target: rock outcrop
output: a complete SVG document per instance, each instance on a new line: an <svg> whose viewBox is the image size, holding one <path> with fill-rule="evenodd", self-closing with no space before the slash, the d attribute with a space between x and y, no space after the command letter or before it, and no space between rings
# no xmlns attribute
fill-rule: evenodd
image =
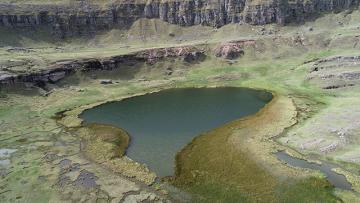
<svg viewBox="0 0 360 203"><path fill-rule="evenodd" d="M360 60L360 56L336 56L317 60L313 62L308 76L308 80L313 83L324 89L330 90L339 89L343 92L345 87L351 87L360 85L360 73L359 68Z"/></svg>
<svg viewBox="0 0 360 203"><path fill-rule="evenodd" d="M182 57L185 62L191 62L200 60L204 59L205 55L203 50L200 50L192 46L183 46L181 47L162 48L156 49L150 49L143 51L139 52L136 54L136 58L138 58L145 59L148 64L153 64L155 63L159 60L164 58L175 57Z"/></svg>
<svg viewBox="0 0 360 203"><path fill-rule="evenodd" d="M215 48L215 56L217 57L221 57L227 59L235 59L245 54L244 50L245 46L253 46L253 48L256 44L255 40L241 40L237 41L228 42L221 44Z"/></svg>
<svg viewBox="0 0 360 203"><path fill-rule="evenodd" d="M168 58L178 58L182 60L186 63L199 61L205 59L205 51L192 46L183 46L181 47L172 47L166 48L150 49L128 54L97 59L98 58L93 58L64 61L59 61L39 71L26 73L17 73L5 71L0 71L0 85L7 85L17 83L32 83L36 85L41 86L46 83L54 83L77 71L85 72L95 70L110 70L120 68L125 65L132 65L136 63L146 63L150 65L154 64L161 60Z"/></svg>
<svg viewBox="0 0 360 203"><path fill-rule="evenodd" d="M218 27L231 23L246 23L257 25L272 23L285 24L291 22L302 22L309 18L319 15L321 12L338 11L349 9L357 9L359 5L360 0L216 0L133 0L114 0L104 4L89 3L85 0L80 0L70 4L20 3L0 4L0 26L12 27L29 28L46 27L50 29L53 34L60 37L64 37L77 35L92 34L100 30L104 30L114 28L126 28L139 18L158 18L169 23L183 26L200 25L204 25Z"/></svg>

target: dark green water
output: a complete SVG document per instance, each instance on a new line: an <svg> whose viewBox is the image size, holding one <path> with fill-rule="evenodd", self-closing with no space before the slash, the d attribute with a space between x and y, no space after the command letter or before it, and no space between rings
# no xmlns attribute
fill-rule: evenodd
<svg viewBox="0 0 360 203"><path fill-rule="evenodd" d="M257 112L268 102L272 99L272 95L266 92L242 88L193 88L164 90L159 92L127 99L121 101L104 104L84 112L81 117L87 123L97 123L114 125L126 130L131 135L131 142L126 155L137 162L145 164L160 177L173 175L175 162L174 159L177 152L179 151L195 137L201 133L220 126L228 122Z"/></svg>
<svg viewBox="0 0 360 203"><path fill-rule="evenodd" d="M338 166L324 161L323 160L321 164L315 163L311 163L304 160L293 157L286 153L282 151L278 151L276 155L278 159L283 161L292 166L311 169L318 170L325 174L328 181L336 187L339 188L346 190L352 190L352 186L347 180L345 176L337 173L332 170L339 167Z"/></svg>

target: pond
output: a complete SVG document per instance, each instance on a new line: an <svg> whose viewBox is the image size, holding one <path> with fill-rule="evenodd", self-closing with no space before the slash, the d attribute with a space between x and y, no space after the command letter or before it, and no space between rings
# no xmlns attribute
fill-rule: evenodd
<svg viewBox="0 0 360 203"><path fill-rule="evenodd" d="M227 87L221 88L194 88L172 89L130 98L119 101L104 104L88 110L84 111L81 116L85 123L92 123L107 124L119 127L127 131L131 137L131 141L125 155L138 162L145 164L160 177L173 175L174 171L176 153L186 146L195 137L202 133L222 125L233 120L256 113L267 103L272 99L272 94L264 91L243 88Z"/></svg>
<svg viewBox="0 0 360 203"><path fill-rule="evenodd" d="M328 181L333 185L338 188L346 190L352 190L352 186L347 180L345 176L337 173L332 170L339 167L338 166L324 161L323 160L321 164L307 162L306 160L300 159L293 157L286 153L282 151L280 151L276 153L277 158L292 166L296 167L303 168L318 170L325 174Z"/></svg>

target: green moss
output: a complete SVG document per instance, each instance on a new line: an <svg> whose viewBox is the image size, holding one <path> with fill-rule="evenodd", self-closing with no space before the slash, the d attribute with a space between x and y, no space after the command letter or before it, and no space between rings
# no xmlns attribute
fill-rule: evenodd
<svg viewBox="0 0 360 203"><path fill-rule="evenodd" d="M325 180L313 177L308 179L300 180L287 181L277 188L277 198L280 202L287 203L291 203L295 201L298 203L307 203L311 202L324 203L339 202L339 199L334 196L334 187L330 183Z"/></svg>
<svg viewBox="0 0 360 203"><path fill-rule="evenodd" d="M276 135L277 132L289 123L278 122L279 119L288 120L282 116L290 114L292 103L287 103L287 99L280 97L275 97L265 108L255 115L232 122L203 134L196 138L176 156L176 171L173 183L177 186L193 194L196 200L208 202L280 202L292 199L301 202L336 202L337 198L333 194L333 189L327 181L319 178L314 178L306 180L298 180L294 179L289 169L284 170L279 168L274 168L274 165L280 163L272 158L271 152L276 146L269 144L267 136ZM267 167L271 167L274 170L283 170L281 176L287 177L285 181L277 175L271 172ZM313 195L308 195L311 191L315 191ZM262 126L263 131L258 129L258 126ZM296 194L297 189L301 194Z"/></svg>
<svg viewBox="0 0 360 203"><path fill-rule="evenodd" d="M259 198L256 202L270 202L293 203L293 202L302 203L316 202L319 203L333 203L341 201L334 196L334 189L326 180L315 178L307 178L309 179L297 180L293 179L282 183L276 190L275 192L276 199L272 200L259 196ZM235 203L244 202L254 202L252 198L246 196L250 194L245 193L239 189L236 185L232 185L226 184L219 182L215 181L213 182L204 182L197 184L192 185L186 188L186 191L192 193L192 202L210 202L208 203L217 202ZM263 194L269 193L269 191L263 191Z"/></svg>
<svg viewBox="0 0 360 203"><path fill-rule="evenodd" d="M202 26L188 27L179 27L155 20L139 20L127 31L117 30L101 33L90 39L71 39L62 42L56 41L44 31L30 33L18 32L4 28L0 29L1 43L4 47L0 49L0 62L2 67L9 67L9 61L32 63L30 70L35 70L45 68L54 61L93 57L103 57L123 54L147 48L205 44L208 57L206 61L198 64L185 65L178 61L163 62L152 66L146 66L143 71L149 82L136 81L143 76L138 76L129 81L119 79L120 83L109 86L101 86L95 80L81 81L75 85L85 90L80 92L72 88L59 88L47 97L8 94L6 99L1 98L0 117L1 136L3 148L30 147L25 152L13 155L12 161L25 161L38 164L35 160L42 160L46 146L35 150L31 147L41 146L43 141L60 135L53 135L52 129L58 128L53 120L48 119L56 112L152 91L156 89L175 87L208 86L221 86L225 85L267 89L292 98L301 111L301 119L298 126L306 124L308 117L312 117L321 110L332 106L336 95L339 99L335 102L342 103L345 96L356 101L353 96L358 90L335 92L325 91L310 84L306 77L310 67L303 62L334 55L356 55L360 53L357 47L353 47L352 36L358 35L356 28L359 21L359 12L350 15L352 24L340 26L336 23L344 20L343 13L322 17L303 26L274 28L279 30L275 35L261 36L255 31L262 28L245 25L228 25L215 31L211 28ZM337 200L333 195L333 190L324 179L282 179L281 174L275 175L269 172L277 172L279 162L266 169L260 162L268 159L260 158L245 150L249 148L265 152L265 145L251 146L252 137L242 144L242 151L236 151L228 145L226 133L222 131L211 137L207 135L195 140L195 144L187 148L182 157L183 165L181 174L173 183L193 194L194 202L240 202L244 201L273 202L333 202ZM38 177L47 167L53 177L56 173L48 165L31 169L40 172L21 173L17 171L9 173L2 191L12 190L2 194L0 198L13 203L18 193L22 193L24 198L30 202L45 202L62 192L56 191L55 182L39 182ZM92 155L99 163L117 171L136 171L139 166L130 167L122 165L121 157L125 150L128 142L123 133L110 133L105 135L96 129L87 130L83 138L87 143L85 153ZM256 47L246 49L244 57L230 62L213 56L213 49L220 41L251 39L258 41ZM161 71L149 76L147 70L156 71L170 65L177 68L182 67L189 72L176 78L169 78L165 81ZM59 139L49 140L54 143L53 149L65 154L75 154L79 146L60 146L54 144ZM7 51L7 45L33 47L36 52L22 53L11 53ZM335 191L345 202L356 202L359 198L356 192ZM292 39L300 34L310 41L304 46L294 44ZM62 139L76 139L78 134L77 133L62 134ZM11 67L15 72L27 70L28 65ZM343 166L352 169L354 174L358 173L357 167L339 162ZM20 177L28 177L31 184L20 184ZM352 148L344 146L343 151L357 152L355 143ZM252 131L245 129L241 135L254 135ZM313 32L303 31L310 26L314 28ZM29 2L50 2L50 0L35 0ZM169 32L176 33L176 37L168 37ZM328 125L337 125L336 119ZM267 144L273 142L262 137ZM359 177L350 175L357 182ZM176 41L184 35L184 41ZM266 29L275 27L266 24ZM342 32L344 36L335 36ZM19 164L19 170L25 170ZM300 172L292 176L301 176ZM127 174L131 177L138 177L132 174ZM261 127L267 123L259 123ZM101 177L108 176L105 172ZM290 129L289 134L295 134ZM272 153L270 149L266 154Z"/></svg>
<svg viewBox="0 0 360 203"><path fill-rule="evenodd" d="M195 203L199 202L204 203L213 203L218 202L216 203L224 202L229 203L250 202L248 198L247 199L246 194L245 194L238 190L233 188L226 184L222 184L218 182L204 182L206 183L195 184L185 189L193 195L191 201Z"/></svg>
<svg viewBox="0 0 360 203"><path fill-rule="evenodd" d="M87 155L99 162L116 158L120 158L124 155L129 143L130 138L126 132L121 129L112 126L96 124L91 124L83 128L82 138L86 144L85 151Z"/></svg>

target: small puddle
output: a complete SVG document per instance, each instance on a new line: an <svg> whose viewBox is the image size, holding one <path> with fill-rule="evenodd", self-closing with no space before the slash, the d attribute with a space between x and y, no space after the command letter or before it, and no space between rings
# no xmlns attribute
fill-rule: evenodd
<svg viewBox="0 0 360 203"><path fill-rule="evenodd" d="M322 161L322 164L312 163L309 162L305 160L296 158L291 156L285 152L284 151L280 151L276 153L276 155L279 160L283 161L288 164L295 167L311 169L318 170L325 174L326 175L326 179L333 185L338 188L346 190L352 190L352 186L347 180L345 176L332 171L332 169L338 168L338 166L337 165Z"/></svg>
<svg viewBox="0 0 360 203"><path fill-rule="evenodd" d="M0 167L6 167L10 166L10 160L8 159L4 159L6 160L0 160Z"/></svg>
<svg viewBox="0 0 360 203"><path fill-rule="evenodd" d="M6 168L10 166L11 162L9 158L12 156L10 155L18 150L14 149L10 149L2 148L4 149L0 149L0 168Z"/></svg>
<svg viewBox="0 0 360 203"><path fill-rule="evenodd" d="M5 149L0 149L0 159L7 158L8 158L12 155L11 154L17 151L16 149L9 149L3 148Z"/></svg>

